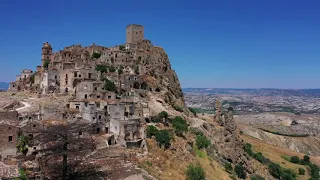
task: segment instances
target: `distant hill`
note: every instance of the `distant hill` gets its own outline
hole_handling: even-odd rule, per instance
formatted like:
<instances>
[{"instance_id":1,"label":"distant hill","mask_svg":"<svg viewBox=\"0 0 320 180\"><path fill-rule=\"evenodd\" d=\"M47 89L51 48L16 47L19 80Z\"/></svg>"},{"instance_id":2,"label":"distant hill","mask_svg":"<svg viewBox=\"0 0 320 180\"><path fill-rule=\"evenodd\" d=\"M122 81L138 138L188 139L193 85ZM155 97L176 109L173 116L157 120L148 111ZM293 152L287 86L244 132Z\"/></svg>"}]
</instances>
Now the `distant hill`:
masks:
<instances>
[{"instance_id":1,"label":"distant hill","mask_svg":"<svg viewBox=\"0 0 320 180\"><path fill-rule=\"evenodd\" d=\"M3 90L7 90L9 87L9 83L5 82L0 82L0 91Z\"/></svg>"}]
</instances>

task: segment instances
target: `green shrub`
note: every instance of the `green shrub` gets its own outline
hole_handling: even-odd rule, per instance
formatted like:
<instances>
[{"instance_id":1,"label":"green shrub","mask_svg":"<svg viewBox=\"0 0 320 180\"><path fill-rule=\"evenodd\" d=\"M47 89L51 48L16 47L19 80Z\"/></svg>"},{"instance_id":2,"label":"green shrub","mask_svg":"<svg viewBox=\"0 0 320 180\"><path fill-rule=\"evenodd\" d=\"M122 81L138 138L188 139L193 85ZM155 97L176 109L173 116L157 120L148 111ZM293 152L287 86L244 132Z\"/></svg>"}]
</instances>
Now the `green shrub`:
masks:
<instances>
[{"instance_id":1,"label":"green shrub","mask_svg":"<svg viewBox=\"0 0 320 180\"><path fill-rule=\"evenodd\" d=\"M43 67L46 69L48 69L50 62L50 60L44 60Z\"/></svg>"},{"instance_id":2,"label":"green shrub","mask_svg":"<svg viewBox=\"0 0 320 180\"><path fill-rule=\"evenodd\" d=\"M165 111L163 111L159 113L158 116L158 117L162 119L162 118L166 118L167 120L168 116L168 113Z\"/></svg>"},{"instance_id":3,"label":"green shrub","mask_svg":"<svg viewBox=\"0 0 320 180\"><path fill-rule=\"evenodd\" d=\"M194 127L190 127L189 130L192 134L203 136L204 136L203 132L199 129Z\"/></svg>"},{"instance_id":4,"label":"green shrub","mask_svg":"<svg viewBox=\"0 0 320 180\"><path fill-rule=\"evenodd\" d=\"M187 131L188 127L187 123L182 117L178 116L177 116L172 120L172 124L175 131L176 135L181 136L182 136L183 132Z\"/></svg>"},{"instance_id":5,"label":"green shrub","mask_svg":"<svg viewBox=\"0 0 320 180\"><path fill-rule=\"evenodd\" d=\"M95 51L94 53L93 51L92 58L99 59L101 57L101 53Z\"/></svg>"},{"instance_id":6,"label":"green shrub","mask_svg":"<svg viewBox=\"0 0 320 180\"><path fill-rule=\"evenodd\" d=\"M190 164L187 168L186 172L187 180L205 180L205 172L201 166L202 165L196 164Z\"/></svg>"},{"instance_id":7,"label":"green shrub","mask_svg":"<svg viewBox=\"0 0 320 180\"><path fill-rule=\"evenodd\" d=\"M265 180L265 178L259 175L254 175L250 177L250 180Z\"/></svg>"},{"instance_id":8,"label":"green shrub","mask_svg":"<svg viewBox=\"0 0 320 180\"><path fill-rule=\"evenodd\" d=\"M28 178L27 177L24 169L20 168L19 171L19 177L15 178L15 180L28 180Z\"/></svg>"},{"instance_id":9,"label":"green shrub","mask_svg":"<svg viewBox=\"0 0 320 180\"><path fill-rule=\"evenodd\" d=\"M172 138L170 134L167 130L160 130L156 135L156 140L161 148L163 145L165 148L169 148L170 146L170 141Z\"/></svg>"},{"instance_id":10,"label":"green shrub","mask_svg":"<svg viewBox=\"0 0 320 180\"><path fill-rule=\"evenodd\" d=\"M278 164L271 162L268 166L269 172L272 176L278 179L280 179L282 174L282 170L279 164Z\"/></svg>"},{"instance_id":11,"label":"green shrub","mask_svg":"<svg viewBox=\"0 0 320 180\"><path fill-rule=\"evenodd\" d=\"M252 147L250 143L246 143L244 147L245 152L250 156L253 156L253 153L251 147Z\"/></svg>"},{"instance_id":12,"label":"green shrub","mask_svg":"<svg viewBox=\"0 0 320 180\"><path fill-rule=\"evenodd\" d=\"M293 156L290 158L290 162L297 164L301 163L300 162L300 160L298 156Z\"/></svg>"},{"instance_id":13,"label":"green shrub","mask_svg":"<svg viewBox=\"0 0 320 180\"><path fill-rule=\"evenodd\" d=\"M205 136L197 135L196 138L196 146L200 149L207 148L210 144L211 146L211 141Z\"/></svg>"},{"instance_id":14,"label":"green shrub","mask_svg":"<svg viewBox=\"0 0 320 180\"><path fill-rule=\"evenodd\" d=\"M183 112L183 107L182 107L178 105L174 105L173 107L176 111Z\"/></svg>"},{"instance_id":15,"label":"green shrub","mask_svg":"<svg viewBox=\"0 0 320 180\"><path fill-rule=\"evenodd\" d=\"M116 91L116 87L114 83L111 81L107 79L105 79L105 82L104 89L108 91L115 92Z\"/></svg>"},{"instance_id":16,"label":"green shrub","mask_svg":"<svg viewBox=\"0 0 320 180\"><path fill-rule=\"evenodd\" d=\"M299 175L305 175L305 169L301 168L298 169Z\"/></svg>"},{"instance_id":17,"label":"green shrub","mask_svg":"<svg viewBox=\"0 0 320 180\"><path fill-rule=\"evenodd\" d=\"M124 51L125 50L125 46L124 45L120 45L119 48L120 51Z\"/></svg>"},{"instance_id":18,"label":"green shrub","mask_svg":"<svg viewBox=\"0 0 320 180\"><path fill-rule=\"evenodd\" d=\"M233 168L231 164L232 163L226 162L224 165L226 171L231 173L233 170Z\"/></svg>"},{"instance_id":19,"label":"green shrub","mask_svg":"<svg viewBox=\"0 0 320 180\"><path fill-rule=\"evenodd\" d=\"M311 164L309 164L310 170L311 180L319 180L320 178L320 169L317 165L309 163Z\"/></svg>"},{"instance_id":20,"label":"green shrub","mask_svg":"<svg viewBox=\"0 0 320 180\"><path fill-rule=\"evenodd\" d=\"M308 165L306 164L310 164L310 157L308 155L304 155L302 162L302 163Z\"/></svg>"},{"instance_id":21,"label":"green shrub","mask_svg":"<svg viewBox=\"0 0 320 180\"><path fill-rule=\"evenodd\" d=\"M190 112L194 114L194 116L196 116L196 112L194 108L189 108Z\"/></svg>"},{"instance_id":22,"label":"green shrub","mask_svg":"<svg viewBox=\"0 0 320 180\"><path fill-rule=\"evenodd\" d=\"M261 152L256 153L254 154L254 158L260 162L263 163L264 159L264 157Z\"/></svg>"},{"instance_id":23,"label":"green shrub","mask_svg":"<svg viewBox=\"0 0 320 180\"><path fill-rule=\"evenodd\" d=\"M151 122L156 123L162 122L161 121L161 119L157 116L153 116L155 117L151 117Z\"/></svg>"},{"instance_id":24,"label":"green shrub","mask_svg":"<svg viewBox=\"0 0 320 180\"><path fill-rule=\"evenodd\" d=\"M35 74L33 74L30 76L30 80L31 84L34 84L35 78Z\"/></svg>"},{"instance_id":25,"label":"green shrub","mask_svg":"<svg viewBox=\"0 0 320 180\"><path fill-rule=\"evenodd\" d=\"M281 178L283 180L295 180L297 175L296 174L295 172L289 169L284 169L286 170L283 170Z\"/></svg>"},{"instance_id":26,"label":"green shrub","mask_svg":"<svg viewBox=\"0 0 320 180\"><path fill-rule=\"evenodd\" d=\"M111 66L109 68L109 72L115 72L116 71L115 67Z\"/></svg>"},{"instance_id":27,"label":"green shrub","mask_svg":"<svg viewBox=\"0 0 320 180\"><path fill-rule=\"evenodd\" d=\"M245 179L246 179L246 172L245 172L243 167L242 164L237 164L234 169L235 173L237 174L238 178Z\"/></svg>"},{"instance_id":28,"label":"green shrub","mask_svg":"<svg viewBox=\"0 0 320 180\"><path fill-rule=\"evenodd\" d=\"M123 73L123 70L122 69L118 69L118 71L117 71L119 75Z\"/></svg>"},{"instance_id":29,"label":"green shrub","mask_svg":"<svg viewBox=\"0 0 320 180\"><path fill-rule=\"evenodd\" d=\"M158 132L158 129L154 126L151 125L147 127L146 132L148 138L151 138L152 136L156 136Z\"/></svg>"},{"instance_id":30,"label":"green shrub","mask_svg":"<svg viewBox=\"0 0 320 180\"><path fill-rule=\"evenodd\" d=\"M108 68L106 65L96 65L96 70L101 72L102 73L107 72Z\"/></svg>"}]
</instances>

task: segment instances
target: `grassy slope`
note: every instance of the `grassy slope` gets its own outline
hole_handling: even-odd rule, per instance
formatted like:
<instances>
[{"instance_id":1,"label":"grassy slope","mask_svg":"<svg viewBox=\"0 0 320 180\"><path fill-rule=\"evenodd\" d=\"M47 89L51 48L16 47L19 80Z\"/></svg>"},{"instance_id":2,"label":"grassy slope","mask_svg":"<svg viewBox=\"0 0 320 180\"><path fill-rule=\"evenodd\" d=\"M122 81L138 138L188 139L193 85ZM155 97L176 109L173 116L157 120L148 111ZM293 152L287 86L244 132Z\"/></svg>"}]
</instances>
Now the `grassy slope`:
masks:
<instances>
[{"instance_id":1,"label":"grassy slope","mask_svg":"<svg viewBox=\"0 0 320 180\"><path fill-rule=\"evenodd\" d=\"M205 170L207 179L214 180L229 180L229 174L215 161L208 159L208 157L202 158L196 156L191 153L185 148L187 144L187 140L175 136L175 140L171 143L175 150L164 150L158 147L154 139L148 139L148 144L149 152L148 157L141 160L139 164L141 168L145 169L149 173L153 176L157 178L165 180L178 179L186 179L185 175L185 171L190 163L200 163L204 170Z\"/></svg>"},{"instance_id":2,"label":"grassy slope","mask_svg":"<svg viewBox=\"0 0 320 180\"><path fill-rule=\"evenodd\" d=\"M286 168L293 169L297 174L299 168L303 168L306 169L306 173L307 171L306 166L304 166L296 164L289 162L282 158L282 157L286 155L291 156L297 156L301 158L305 155L300 153L299 153L291 151L291 150L274 146L266 143L258 139L245 135L241 135L241 137L244 141L249 143L252 144L254 152L262 152L264 156L268 158L272 161L279 164L283 167ZM299 175L297 179L303 180L307 180L309 178L308 174L303 176ZM318 164L320 163L319 158L311 157L311 161Z\"/></svg>"}]
</instances>

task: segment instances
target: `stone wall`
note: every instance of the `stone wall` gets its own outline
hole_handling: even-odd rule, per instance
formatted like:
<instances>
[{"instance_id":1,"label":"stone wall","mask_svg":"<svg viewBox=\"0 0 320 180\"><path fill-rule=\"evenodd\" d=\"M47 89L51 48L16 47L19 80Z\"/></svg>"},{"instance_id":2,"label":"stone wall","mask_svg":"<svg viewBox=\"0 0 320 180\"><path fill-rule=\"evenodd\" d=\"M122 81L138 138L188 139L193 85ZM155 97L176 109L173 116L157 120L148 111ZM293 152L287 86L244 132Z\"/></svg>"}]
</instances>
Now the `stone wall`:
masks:
<instances>
[{"instance_id":1,"label":"stone wall","mask_svg":"<svg viewBox=\"0 0 320 180\"><path fill-rule=\"evenodd\" d=\"M16 111L7 111L3 112L0 112L0 121L3 120L10 120L15 121L13 120L18 120L18 112Z\"/></svg>"},{"instance_id":2,"label":"stone wall","mask_svg":"<svg viewBox=\"0 0 320 180\"><path fill-rule=\"evenodd\" d=\"M14 155L16 152L17 136L18 128L14 125L9 124L5 123L0 123L0 154L2 157L3 158L8 156L9 155Z\"/></svg>"}]
</instances>

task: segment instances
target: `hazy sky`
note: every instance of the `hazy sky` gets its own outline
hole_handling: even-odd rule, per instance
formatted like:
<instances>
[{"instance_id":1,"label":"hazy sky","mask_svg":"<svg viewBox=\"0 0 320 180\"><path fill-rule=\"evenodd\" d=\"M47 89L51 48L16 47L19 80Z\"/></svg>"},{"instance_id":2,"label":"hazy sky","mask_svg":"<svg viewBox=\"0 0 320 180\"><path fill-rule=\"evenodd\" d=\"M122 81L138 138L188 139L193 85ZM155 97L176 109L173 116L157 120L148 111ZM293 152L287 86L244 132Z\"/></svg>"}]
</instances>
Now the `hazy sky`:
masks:
<instances>
[{"instance_id":1,"label":"hazy sky","mask_svg":"<svg viewBox=\"0 0 320 180\"><path fill-rule=\"evenodd\" d=\"M176 71L183 87L205 87L224 88L228 87L239 88L320 88L320 0L211 0L205 1L201 0L193 1L164 0L160 1L132 0L111 1L101 0L84 1L80 0L57 0L51 1L29 0L0 0L0 81L12 81L22 68L35 69L36 66L41 64L41 51L42 43L48 41L56 51L73 44L81 44L85 46L95 43L100 45L109 46L125 43L125 26L132 23L145 25L145 39L150 39L153 44L164 47L169 56L172 66Z\"/></svg>"}]
</instances>

